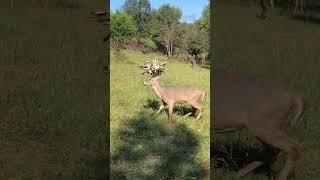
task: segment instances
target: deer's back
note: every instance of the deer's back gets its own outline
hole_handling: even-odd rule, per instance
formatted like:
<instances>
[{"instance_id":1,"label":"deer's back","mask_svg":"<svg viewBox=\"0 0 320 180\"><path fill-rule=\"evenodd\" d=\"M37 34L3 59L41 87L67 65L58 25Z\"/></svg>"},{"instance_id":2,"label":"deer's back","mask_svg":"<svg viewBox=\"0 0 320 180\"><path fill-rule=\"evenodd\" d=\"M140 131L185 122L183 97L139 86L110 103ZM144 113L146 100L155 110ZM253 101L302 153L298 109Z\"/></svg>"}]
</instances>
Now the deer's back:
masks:
<instances>
[{"instance_id":1,"label":"deer's back","mask_svg":"<svg viewBox=\"0 0 320 180\"><path fill-rule=\"evenodd\" d=\"M162 89L162 96L164 99L173 100L177 102L183 102L198 101L202 95L203 91L200 89L194 86L163 86Z\"/></svg>"},{"instance_id":2,"label":"deer's back","mask_svg":"<svg viewBox=\"0 0 320 180\"><path fill-rule=\"evenodd\" d=\"M275 113L287 113L291 104L292 93L287 87L287 86L279 82L260 77L237 74L214 74L213 81L213 92L214 112L213 125L216 129L233 128L241 128L249 123L256 123L264 117L271 116ZM277 123L275 122L266 122L265 125L269 123Z\"/></svg>"}]
</instances>

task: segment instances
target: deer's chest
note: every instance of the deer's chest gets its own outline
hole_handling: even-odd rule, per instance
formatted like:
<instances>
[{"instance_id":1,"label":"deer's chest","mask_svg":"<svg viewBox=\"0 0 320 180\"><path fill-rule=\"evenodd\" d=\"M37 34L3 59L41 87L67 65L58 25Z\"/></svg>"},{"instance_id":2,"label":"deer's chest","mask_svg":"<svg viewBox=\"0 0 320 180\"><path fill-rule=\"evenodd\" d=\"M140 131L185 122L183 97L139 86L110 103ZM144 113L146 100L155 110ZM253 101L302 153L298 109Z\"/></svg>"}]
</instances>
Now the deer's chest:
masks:
<instances>
[{"instance_id":1,"label":"deer's chest","mask_svg":"<svg viewBox=\"0 0 320 180\"><path fill-rule=\"evenodd\" d=\"M155 94L156 94L163 102L165 98L163 98L159 89L155 88L153 88Z\"/></svg>"}]
</instances>

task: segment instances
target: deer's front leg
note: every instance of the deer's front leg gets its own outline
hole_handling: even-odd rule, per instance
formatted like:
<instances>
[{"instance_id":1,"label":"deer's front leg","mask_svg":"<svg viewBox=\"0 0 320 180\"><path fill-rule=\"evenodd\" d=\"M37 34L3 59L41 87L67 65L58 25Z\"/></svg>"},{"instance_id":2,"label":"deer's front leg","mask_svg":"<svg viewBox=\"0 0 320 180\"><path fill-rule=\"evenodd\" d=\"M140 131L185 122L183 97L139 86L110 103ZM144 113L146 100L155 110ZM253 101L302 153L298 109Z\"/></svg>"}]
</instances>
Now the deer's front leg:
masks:
<instances>
[{"instance_id":1,"label":"deer's front leg","mask_svg":"<svg viewBox=\"0 0 320 180\"><path fill-rule=\"evenodd\" d=\"M166 107L164 105L160 105L159 109L158 110L153 116L154 117L155 117Z\"/></svg>"},{"instance_id":2,"label":"deer's front leg","mask_svg":"<svg viewBox=\"0 0 320 180\"><path fill-rule=\"evenodd\" d=\"M172 123L172 116L174 104L175 103L171 102L169 103L168 104L168 112L169 124L171 127Z\"/></svg>"}]
</instances>

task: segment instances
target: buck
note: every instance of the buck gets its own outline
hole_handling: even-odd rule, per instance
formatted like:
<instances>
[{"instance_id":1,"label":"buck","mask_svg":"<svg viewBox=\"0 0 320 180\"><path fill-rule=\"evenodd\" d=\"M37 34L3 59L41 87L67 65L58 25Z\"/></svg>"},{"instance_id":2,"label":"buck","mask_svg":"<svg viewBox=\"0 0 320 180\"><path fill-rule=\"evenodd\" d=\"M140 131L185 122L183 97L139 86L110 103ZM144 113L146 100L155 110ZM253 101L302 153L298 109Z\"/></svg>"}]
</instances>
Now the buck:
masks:
<instances>
[{"instance_id":1,"label":"buck","mask_svg":"<svg viewBox=\"0 0 320 180\"><path fill-rule=\"evenodd\" d=\"M303 96L296 92L292 91L285 85L281 83L260 77L236 74L225 74L213 73L213 117L211 120L212 131L211 132L211 138L215 134L239 130L245 128L253 135L263 143L265 152L271 152L267 150L276 150L276 155L281 151L285 152L287 156L286 162L283 168L276 176L276 180L286 180L295 168L296 164L301 157L302 151L302 147L287 135L282 129L287 123L290 112L294 114L294 120L298 120L304 112L304 100ZM260 159L250 163L238 171L239 175L243 176L252 171L264 163Z\"/></svg>"},{"instance_id":2,"label":"buck","mask_svg":"<svg viewBox=\"0 0 320 180\"><path fill-rule=\"evenodd\" d=\"M164 68L165 62L159 65L155 59L151 64L140 65L140 67L143 67L150 76L149 80L144 82L145 85L151 86L155 94L159 97L163 104L159 107L158 111L153 115L156 116L167 106L168 108L168 116L169 124L172 125L172 116L174 105L177 103L187 103L193 107L198 110L197 121L201 118L203 112L203 108L200 102L204 100L205 94L202 90L194 86L160 86L159 80L161 73L164 72ZM193 113L189 113L183 117L191 115Z\"/></svg>"}]
</instances>

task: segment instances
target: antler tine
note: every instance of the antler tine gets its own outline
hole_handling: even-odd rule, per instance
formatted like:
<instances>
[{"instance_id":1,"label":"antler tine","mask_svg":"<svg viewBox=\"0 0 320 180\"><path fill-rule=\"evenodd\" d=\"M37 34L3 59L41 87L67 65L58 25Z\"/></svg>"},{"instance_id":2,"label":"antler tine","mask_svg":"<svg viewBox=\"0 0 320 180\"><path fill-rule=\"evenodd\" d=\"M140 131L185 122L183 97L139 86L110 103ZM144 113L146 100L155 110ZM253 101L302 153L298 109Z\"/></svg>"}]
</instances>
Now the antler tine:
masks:
<instances>
[{"instance_id":1,"label":"antler tine","mask_svg":"<svg viewBox=\"0 0 320 180\"><path fill-rule=\"evenodd\" d=\"M142 74L148 73L151 77L153 77L160 76L163 72L164 74L165 67L164 69L164 65L168 62L164 62L160 63L158 62L156 57L153 57L155 58L151 61L153 62L147 61L146 62L146 63L138 66L141 66L139 67L145 70Z\"/></svg>"}]
</instances>

